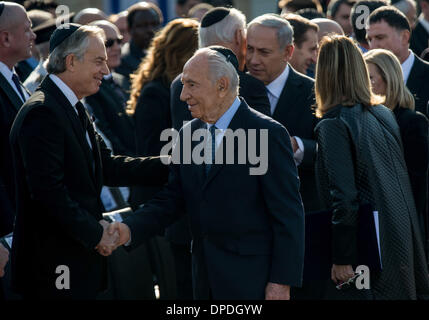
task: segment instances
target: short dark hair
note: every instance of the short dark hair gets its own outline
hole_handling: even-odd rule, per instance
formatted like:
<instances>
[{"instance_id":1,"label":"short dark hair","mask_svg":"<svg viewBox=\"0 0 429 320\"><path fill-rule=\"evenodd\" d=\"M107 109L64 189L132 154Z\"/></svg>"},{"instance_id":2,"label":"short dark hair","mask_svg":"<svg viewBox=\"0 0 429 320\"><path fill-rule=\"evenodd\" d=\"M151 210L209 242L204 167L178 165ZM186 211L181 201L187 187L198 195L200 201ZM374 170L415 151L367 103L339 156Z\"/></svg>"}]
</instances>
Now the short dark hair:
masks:
<instances>
[{"instance_id":1,"label":"short dark hair","mask_svg":"<svg viewBox=\"0 0 429 320\"><path fill-rule=\"evenodd\" d=\"M330 2L329 3L327 10L327 15L333 17L335 17L338 12L339 9L342 4L345 4L351 7L352 7L355 5L356 1L354 0L334 0Z\"/></svg>"},{"instance_id":2,"label":"short dark hair","mask_svg":"<svg viewBox=\"0 0 429 320\"><path fill-rule=\"evenodd\" d=\"M295 14L299 15L307 19L311 20L317 18L326 18L326 15L322 12L320 12L313 8L305 8L296 11Z\"/></svg>"},{"instance_id":3,"label":"short dark hair","mask_svg":"<svg viewBox=\"0 0 429 320\"><path fill-rule=\"evenodd\" d=\"M352 8L351 15L351 19L353 30L355 37L356 40L361 43L367 43L366 36L366 32L365 28L358 28L356 24L357 20L362 14L362 12L356 12L356 9L360 6L365 6L369 9L369 13L370 13L374 11L378 8L384 6L389 6L391 1L387 0L363 0L361 1L356 2Z\"/></svg>"},{"instance_id":4,"label":"short dark hair","mask_svg":"<svg viewBox=\"0 0 429 320\"><path fill-rule=\"evenodd\" d=\"M323 9L321 5L319 0L280 0L278 4L280 11L284 8L287 8L294 11L297 11L301 9L308 8L313 8L320 12L323 12Z\"/></svg>"},{"instance_id":5,"label":"short dark hair","mask_svg":"<svg viewBox=\"0 0 429 320\"><path fill-rule=\"evenodd\" d=\"M289 22L293 29L293 33L294 43L296 46L301 47L302 43L306 41L307 40L305 34L308 30L313 30L317 33L319 29L318 25L303 17L295 14L285 14L281 16L286 19Z\"/></svg>"},{"instance_id":6,"label":"short dark hair","mask_svg":"<svg viewBox=\"0 0 429 320\"><path fill-rule=\"evenodd\" d=\"M161 11L158 6L150 2L145 2L144 6L139 2L135 4L128 8L128 13L127 18L128 28L132 28L134 22L134 18L137 13L149 10L152 10L158 15L161 25L163 21L163 16Z\"/></svg>"},{"instance_id":7,"label":"short dark hair","mask_svg":"<svg viewBox=\"0 0 429 320\"><path fill-rule=\"evenodd\" d=\"M380 7L370 14L369 19L369 24L371 24L379 22L384 21L391 27L396 29L400 31L407 30L411 32L411 28L408 20L406 16L400 11L394 7Z\"/></svg>"}]
</instances>

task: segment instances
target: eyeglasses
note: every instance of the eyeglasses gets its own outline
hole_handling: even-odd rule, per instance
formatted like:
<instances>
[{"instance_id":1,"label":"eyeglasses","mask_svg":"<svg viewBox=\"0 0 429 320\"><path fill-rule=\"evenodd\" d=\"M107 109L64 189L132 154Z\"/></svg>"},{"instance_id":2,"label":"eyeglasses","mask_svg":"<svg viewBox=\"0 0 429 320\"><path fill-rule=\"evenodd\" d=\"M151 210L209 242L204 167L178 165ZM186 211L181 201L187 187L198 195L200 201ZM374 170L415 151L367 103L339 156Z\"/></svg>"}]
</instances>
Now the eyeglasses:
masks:
<instances>
[{"instance_id":1,"label":"eyeglasses","mask_svg":"<svg viewBox=\"0 0 429 320\"><path fill-rule=\"evenodd\" d=\"M107 39L105 42L105 47L108 48L113 46L115 42L119 45L123 44L122 43L123 37L121 36L115 39Z\"/></svg>"}]
</instances>

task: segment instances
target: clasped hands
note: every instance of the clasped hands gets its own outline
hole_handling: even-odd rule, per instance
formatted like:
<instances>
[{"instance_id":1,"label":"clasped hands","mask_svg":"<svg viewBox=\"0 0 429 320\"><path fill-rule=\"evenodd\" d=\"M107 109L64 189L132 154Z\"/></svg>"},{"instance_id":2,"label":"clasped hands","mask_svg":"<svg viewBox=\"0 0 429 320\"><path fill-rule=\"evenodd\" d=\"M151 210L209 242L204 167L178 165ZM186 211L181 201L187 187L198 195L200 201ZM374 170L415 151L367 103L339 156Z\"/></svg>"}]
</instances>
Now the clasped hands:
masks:
<instances>
[{"instance_id":1,"label":"clasped hands","mask_svg":"<svg viewBox=\"0 0 429 320\"><path fill-rule=\"evenodd\" d=\"M109 256L115 250L120 246L127 243L130 239L130 231L129 227L125 224L118 222L114 222L109 224L106 220L100 220L99 222L103 228L103 234L101 240L95 248L98 252L100 254L104 256Z\"/></svg>"}]
</instances>

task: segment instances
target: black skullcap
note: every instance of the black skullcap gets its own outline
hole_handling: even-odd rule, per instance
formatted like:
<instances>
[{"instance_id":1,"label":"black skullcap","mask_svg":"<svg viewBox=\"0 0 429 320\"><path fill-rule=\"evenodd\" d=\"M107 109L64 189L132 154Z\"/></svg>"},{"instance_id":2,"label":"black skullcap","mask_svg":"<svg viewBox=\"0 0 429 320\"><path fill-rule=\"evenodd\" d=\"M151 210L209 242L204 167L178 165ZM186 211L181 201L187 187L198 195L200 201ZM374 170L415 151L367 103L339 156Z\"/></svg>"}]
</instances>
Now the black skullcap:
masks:
<instances>
[{"instance_id":1,"label":"black skullcap","mask_svg":"<svg viewBox=\"0 0 429 320\"><path fill-rule=\"evenodd\" d=\"M78 28L82 26L80 24L72 23L68 23L62 25L55 30L52 35L50 39L50 46L49 50L51 54L52 53L54 49L77 30Z\"/></svg>"},{"instance_id":2,"label":"black skullcap","mask_svg":"<svg viewBox=\"0 0 429 320\"><path fill-rule=\"evenodd\" d=\"M200 25L202 29L203 28L209 27L214 24L224 19L230 12L230 10L226 8L218 7L219 8L214 8L205 13L204 17L203 15Z\"/></svg>"},{"instance_id":3,"label":"black skullcap","mask_svg":"<svg viewBox=\"0 0 429 320\"><path fill-rule=\"evenodd\" d=\"M0 17L4 9L5 5L3 1L1 1L0 4Z\"/></svg>"},{"instance_id":4,"label":"black skullcap","mask_svg":"<svg viewBox=\"0 0 429 320\"><path fill-rule=\"evenodd\" d=\"M227 48L220 46L211 46L208 48L216 51L220 53L224 56L225 56L226 60L232 64L237 71L238 71L239 65L238 60L236 56L233 52L233 51Z\"/></svg>"}]
</instances>

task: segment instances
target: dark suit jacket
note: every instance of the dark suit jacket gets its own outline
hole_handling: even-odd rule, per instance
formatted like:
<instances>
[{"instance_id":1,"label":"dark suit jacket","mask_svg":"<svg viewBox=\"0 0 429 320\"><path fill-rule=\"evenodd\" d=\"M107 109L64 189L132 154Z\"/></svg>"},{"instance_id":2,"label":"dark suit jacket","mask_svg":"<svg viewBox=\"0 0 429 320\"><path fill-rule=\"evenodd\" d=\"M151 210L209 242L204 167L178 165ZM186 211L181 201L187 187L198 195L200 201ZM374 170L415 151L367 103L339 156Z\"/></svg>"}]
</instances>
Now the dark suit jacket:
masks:
<instances>
[{"instance_id":1,"label":"dark suit jacket","mask_svg":"<svg viewBox=\"0 0 429 320\"><path fill-rule=\"evenodd\" d=\"M160 137L161 133L164 129L171 128L170 105L170 93L169 86L159 78L146 84L141 91L136 107L134 115L135 129L136 153L139 156L156 156L160 155L161 149L168 141L160 141ZM153 198L153 197L161 188L143 186L132 187L129 201L132 206L135 207Z\"/></svg>"},{"instance_id":2,"label":"dark suit jacket","mask_svg":"<svg viewBox=\"0 0 429 320\"><path fill-rule=\"evenodd\" d=\"M121 62L120 66L115 69L115 72L119 73L129 79L130 79L130 74L134 73L137 69L145 55L142 49L138 47L131 41L122 46L121 52Z\"/></svg>"},{"instance_id":3,"label":"dark suit jacket","mask_svg":"<svg viewBox=\"0 0 429 320\"><path fill-rule=\"evenodd\" d=\"M135 154L135 149L134 126L132 119L127 115L125 110L127 101L129 97L124 91L122 97L115 90L114 86L108 81L103 78L99 91L95 94L85 98L86 102L90 105L96 120L96 125L111 143L114 154L119 155L127 155L131 156ZM113 73L113 80L120 88L118 78L123 78L123 76L119 74Z\"/></svg>"},{"instance_id":4,"label":"dark suit jacket","mask_svg":"<svg viewBox=\"0 0 429 320\"><path fill-rule=\"evenodd\" d=\"M104 208L100 199L100 192L103 185L118 186L141 183L156 184L158 177L167 174L166 166L161 164L159 158L128 158L121 156L113 157L101 138L96 133L92 134L93 140L93 152L89 147L85 136L85 132L74 109L64 95L48 76L46 77L39 88L23 106L17 116L11 131L11 141L15 164L17 195L17 214L11 255L13 288L23 295L53 298L87 298L94 299L98 291L105 287L106 260L94 250L101 238L103 230L98 221L102 219ZM57 290L55 286L57 275L55 271L58 265L66 265L70 271L70 290Z\"/></svg>"},{"instance_id":5,"label":"dark suit jacket","mask_svg":"<svg viewBox=\"0 0 429 320\"><path fill-rule=\"evenodd\" d=\"M423 114L404 108L398 107L394 109L394 113L399 126L403 145L404 156L408 171L417 211L423 231L426 240L428 235L426 234L428 225L427 209L428 187L429 150L428 130L429 126L428 120Z\"/></svg>"},{"instance_id":6,"label":"dark suit jacket","mask_svg":"<svg viewBox=\"0 0 429 320\"><path fill-rule=\"evenodd\" d=\"M424 61L415 55L415 60L413 65L408 79L406 85L410 91L415 97L415 110L420 112L427 116L428 116L427 106L429 99L429 63Z\"/></svg>"},{"instance_id":7,"label":"dark suit jacket","mask_svg":"<svg viewBox=\"0 0 429 320\"><path fill-rule=\"evenodd\" d=\"M429 34L420 22L421 21L418 21L413 31L412 32L410 42L410 48L417 56L421 56L421 54L428 46Z\"/></svg>"},{"instance_id":8,"label":"dark suit jacket","mask_svg":"<svg viewBox=\"0 0 429 320\"><path fill-rule=\"evenodd\" d=\"M239 95L245 100L250 107L266 115L270 115L270 105L264 84L260 81L252 76L244 72L238 71L240 83ZM171 103L170 103L172 123L174 129L179 130L183 125L183 121L188 121L192 120L192 116L187 106L186 102L180 100L180 96L183 86L181 82L181 74L171 83Z\"/></svg>"},{"instance_id":9,"label":"dark suit jacket","mask_svg":"<svg viewBox=\"0 0 429 320\"><path fill-rule=\"evenodd\" d=\"M297 72L291 67L286 83L280 96L272 117L286 127L291 136L296 136L302 139L304 146L304 157L302 162L298 167L298 171L301 182L301 188L300 190L306 212L320 210L320 205L318 199L315 179L314 166L316 151L316 143L314 133L314 129L317 123L317 120L313 113L312 106L315 102L314 97L314 80L302 74Z\"/></svg>"},{"instance_id":10,"label":"dark suit jacket","mask_svg":"<svg viewBox=\"0 0 429 320\"><path fill-rule=\"evenodd\" d=\"M304 241L304 214L299 191L299 182L293 158L289 135L286 129L274 120L252 109L243 100L229 126L230 130L245 129L256 129L258 142L260 129L268 129L268 165L266 173L262 175L249 175L250 163L237 164L238 140L234 142L235 164L213 164L206 179L204 165L188 164L171 164L168 185L140 210L124 221L130 227L132 238L131 248L139 245L148 237L152 236L187 212L193 240L192 244L194 299L208 299L210 289L214 299L264 299L266 282L271 282L299 286L302 278ZM195 130L206 127L202 120L194 119L181 130L180 139L180 146L184 145L184 130L190 130L191 135ZM172 153L179 152L184 154L181 146ZM191 148L196 148L200 143L194 141ZM261 147L257 142L256 149L257 155Z\"/></svg>"},{"instance_id":11,"label":"dark suit jacket","mask_svg":"<svg viewBox=\"0 0 429 320\"><path fill-rule=\"evenodd\" d=\"M12 155L9 140L9 133L16 115L23 103L22 101L15 91L10 85L4 76L0 73L0 153L0 237L10 233L13 229L13 223L15 208L15 197L13 169Z\"/></svg>"}]
</instances>

